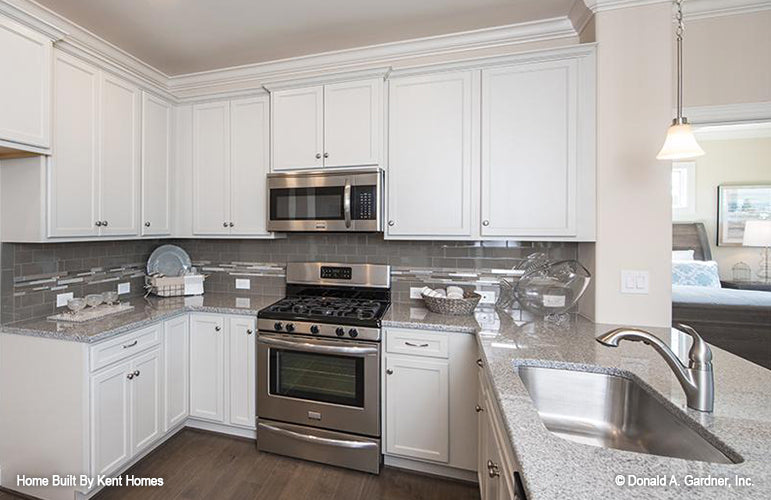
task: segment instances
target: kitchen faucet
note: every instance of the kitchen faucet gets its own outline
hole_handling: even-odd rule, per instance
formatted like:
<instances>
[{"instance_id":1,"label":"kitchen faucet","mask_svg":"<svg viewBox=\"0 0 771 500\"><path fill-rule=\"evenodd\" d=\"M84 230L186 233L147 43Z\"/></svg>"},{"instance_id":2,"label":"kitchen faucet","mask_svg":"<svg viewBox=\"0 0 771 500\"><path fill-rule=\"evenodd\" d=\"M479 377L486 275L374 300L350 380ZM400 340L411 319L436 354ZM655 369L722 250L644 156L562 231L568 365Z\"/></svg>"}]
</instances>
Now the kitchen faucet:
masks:
<instances>
[{"instance_id":1,"label":"kitchen faucet","mask_svg":"<svg viewBox=\"0 0 771 500\"><path fill-rule=\"evenodd\" d=\"M692 337L693 343L689 353L689 360L688 367L684 366L671 349L661 340L656 336L644 330L633 328L619 328L611 330L597 337L596 340L602 344L611 347L618 347L620 340L640 341L653 347L665 360L672 370L686 394L687 406L693 409L704 412L712 412L714 404L714 381L712 363L712 353L709 346L694 329L687 325L677 324L676 328Z\"/></svg>"}]
</instances>

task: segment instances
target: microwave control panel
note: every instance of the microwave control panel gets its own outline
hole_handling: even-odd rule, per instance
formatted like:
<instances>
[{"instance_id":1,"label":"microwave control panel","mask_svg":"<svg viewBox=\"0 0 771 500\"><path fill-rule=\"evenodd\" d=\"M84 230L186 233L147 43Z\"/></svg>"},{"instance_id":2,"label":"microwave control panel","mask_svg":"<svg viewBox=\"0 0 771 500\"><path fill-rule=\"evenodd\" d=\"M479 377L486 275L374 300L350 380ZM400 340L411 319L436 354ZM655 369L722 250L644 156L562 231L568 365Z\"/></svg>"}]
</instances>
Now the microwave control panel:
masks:
<instances>
[{"instance_id":1,"label":"microwave control panel","mask_svg":"<svg viewBox=\"0 0 771 500\"><path fill-rule=\"evenodd\" d=\"M352 219L357 220L373 220L377 219L376 206L377 208L376 191L376 186L352 186L351 201Z\"/></svg>"}]
</instances>

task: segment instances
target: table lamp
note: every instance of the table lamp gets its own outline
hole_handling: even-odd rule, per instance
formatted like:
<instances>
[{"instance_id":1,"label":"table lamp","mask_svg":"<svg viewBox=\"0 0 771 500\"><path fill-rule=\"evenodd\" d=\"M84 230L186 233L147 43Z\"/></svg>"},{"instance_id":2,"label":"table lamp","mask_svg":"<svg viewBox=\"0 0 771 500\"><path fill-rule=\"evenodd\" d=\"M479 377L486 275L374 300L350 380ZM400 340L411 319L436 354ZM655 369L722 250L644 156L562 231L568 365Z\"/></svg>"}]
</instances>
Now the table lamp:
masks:
<instances>
[{"instance_id":1,"label":"table lamp","mask_svg":"<svg viewBox=\"0 0 771 500\"><path fill-rule=\"evenodd\" d=\"M747 221L745 225L743 240L743 246L764 248L758 273L759 277L768 282L771 277L771 272L769 269L769 247L771 247L771 220L754 220L752 221Z\"/></svg>"}]
</instances>

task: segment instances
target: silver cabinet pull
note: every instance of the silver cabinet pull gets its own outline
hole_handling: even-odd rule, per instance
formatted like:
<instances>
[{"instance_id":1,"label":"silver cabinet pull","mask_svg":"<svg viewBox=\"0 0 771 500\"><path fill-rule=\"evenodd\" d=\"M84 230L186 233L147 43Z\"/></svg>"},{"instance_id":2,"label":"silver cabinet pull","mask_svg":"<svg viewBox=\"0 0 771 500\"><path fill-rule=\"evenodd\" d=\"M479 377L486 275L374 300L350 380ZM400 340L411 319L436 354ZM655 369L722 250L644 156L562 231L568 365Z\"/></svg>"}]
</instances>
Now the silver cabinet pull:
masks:
<instances>
[{"instance_id":1,"label":"silver cabinet pull","mask_svg":"<svg viewBox=\"0 0 771 500\"><path fill-rule=\"evenodd\" d=\"M480 412L484 411L484 407L483 409L479 404L475 405L475 412L479 413Z\"/></svg>"},{"instance_id":2,"label":"silver cabinet pull","mask_svg":"<svg viewBox=\"0 0 771 500\"><path fill-rule=\"evenodd\" d=\"M490 478L494 478L500 476L499 466L492 461L493 460L488 460L487 462L488 474Z\"/></svg>"},{"instance_id":3,"label":"silver cabinet pull","mask_svg":"<svg viewBox=\"0 0 771 500\"><path fill-rule=\"evenodd\" d=\"M144 223L145 227L150 227L151 225L150 221L147 221Z\"/></svg>"},{"instance_id":4,"label":"silver cabinet pull","mask_svg":"<svg viewBox=\"0 0 771 500\"><path fill-rule=\"evenodd\" d=\"M386 374L390 375L393 374L393 370L391 369L386 369Z\"/></svg>"},{"instance_id":5,"label":"silver cabinet pull","mask_svg":"<svg viewBox=\"0 0 771 500\"><path fill-rule=\"evenodd\" d=\"M321 159L322 156L321 153L317 153L315 156L316 159Z\"/></svg>"},{"instance_id":6,"label":"silver cabinet pull","mask_svg":"<svg viewBox=\"0 0 771 500\"><path fill-rule=\"evenodd\" d=\"M128 375L127 373L127 379L132 380L134 378L134 374L133 373L129 373Z\"/></svg>"},{"instance_id":7,"label":"silver cabinet pull","mask_svg":"<svg viewBox=\"0 0 771 500\"><path fill-rule=\"evenodd\" d=\"M104 220L103 222L102 220L102 226L107 227L108 225L108 221Z\"/></svg>"},{"instance_id":8,"label":"silver cabinet pull","mask_svg":"<svg viewBox=\"0 0 771 500\"><path fill-rule=\"evenodd\" d=\"M329 158L329 153L325 152L323 156L325 157L323 158Z\"/></svg>"},{"instance_id":9,"label":"silver cabinet pull","mask_svg":"<svg viewBox=\"0 0 771 500\"><path fill-rule=\"evenodd\" d=\"M223 227L227 227L226 228L228 227L228 223L227 222L223 222Z\"/></svg>"},{"instance_id":10,"label":"silver cabinet pull","mask_svg":"<svg viewBox=\"0 0 771 500\"><path fill-rule=\"evenodd\" d=\"M219 326L215 326L214 330L218 332L221 331L221 327Z\"/></svg>"},{"instance_id":11,"label":"silver cabinet pull","mask_svg":"<svg viewBox=\"0 0 771 500\"><path fill-rule=\"evenodd\" d=\"M395 221L393 220L389 220L388 223L389 226L393 226L395 225Z\"/></svg>"},{"instance_id":12,"label":"silver cabinet pull","mask_svg":"<svg viewBox=\"0 0 771 500\"><path fill-rule=\"evenodd\" d=\"M139 377L140 373L140 371L139 370L135 370L133 373L133 374L135 377Z\"/></svg>"},{"instance_id":13,"label":"silver cabinet pull","mask_svg":"<svg viewBox=\"0 0 771 500\"><path fill-rule=\"evenodd\" d=\"M426 343L417 344L406 341L405 342L406 346L422 348L430 346L428 345L430 344Z\"/></svg>"},{"instance_id":14,"label":"silver cabinet pull","mask_svg":"<svg viewBox=\"0 0 771 500\"><path fill-rule=\"evenodd\" d=\"M251 329L247 329L246 331L247 335L249 335L253 334L253 330Z\"/></svg>"},{"instance_id":15,"label":"silver cabinet pull","mask_svg":"<svg viewBox=\"0 0 771 500\"><path fill-rule=\"evenodd\" d=\"M484 365L481 358L476 360L476 364L480 367L483 367Z\"/></svg>"},{"instance_id":16,"label":"silver cabinet pull","mask_svg":"<svg viewBox=\"0 0 771 500\"><path fill-rule=\"evenodd\" d=\"M96 221L95 224L97 227L101 227L102 226L102 222L100 221Z\"/></svg>"},{"instance_id":17,"label":"silver cabinet pull","mask_svg":"<svg viewBox=\"0 0 771 500\"><path fill-rule=\"evenodd\" d=\"M134 341L128 344L122 346L123 349L129 348L134 346L137 345L138 341L139 340L134 340Z\"/></svg>"},{"instance_id":18,"label":"silver cabinet pull","mask_svg":"<svg viewBox=\"0 0 771 500\"><path fill-rule=\"evenodd\" d=\"M489 226L490 222L489 220L483 220L482 225L485 226Z\"/></svg>"},{"instance_id":19,"label":"silver cabinet pull","mask_svg":"<svg viewBox=\"0 0 771 500\"><path fill-rule=\"evenodd\" d=\"M234 223L233 222L229 222L229 227L234 227Z\"/></svg>"}]
</instances>

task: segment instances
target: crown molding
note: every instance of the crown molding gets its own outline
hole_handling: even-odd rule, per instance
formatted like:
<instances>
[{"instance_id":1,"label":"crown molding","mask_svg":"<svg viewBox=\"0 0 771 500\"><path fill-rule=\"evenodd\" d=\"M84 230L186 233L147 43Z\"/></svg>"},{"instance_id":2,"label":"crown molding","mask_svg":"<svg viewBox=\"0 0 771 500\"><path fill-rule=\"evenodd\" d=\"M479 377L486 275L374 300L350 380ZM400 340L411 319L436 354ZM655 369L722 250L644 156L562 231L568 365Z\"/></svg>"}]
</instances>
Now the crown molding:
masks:
<instances>
[{"instance_id":1,"label":"crown molding","mask_svg":"<svg viewBox=\"0 0 771 500\"><path fill-rule=\"evenodd\" d=\"M583 0L587 8L593 13L625 8L635 7L663 3L671 3L672 0Z\"/></svg>"},{"instance_id":2,"label":"crown molding","mask_svg":"<svg viewBox=\"0 0 771 500\"><path fill-rule=\"evenodd\" d=\"M247 65L169 77L169 90L181 99L188 99L208 94L212 92L261 87L263 82L286 80L296 78L311 78L332 71L353 71L386 66L399 59L442 55L478 49L513 45L539 41L574 37L578 34L567 17L557 18L408 40L355 48Z\"/></svg>"},{"instance_id":3,"label":"crown molding","mask_svg":"<svg viewBox=\"0 0 771 500\"><path fill-rule=\"evenodd\" d=\"M696 125L715 125L739 123L760 122L771 121L771 102L757 102L753 103L742 103L723 105L686 107L683 111L684 116L686 116L691 124Z\"/></svg>"},{"instance_id":4,"label":"crown molding","mask_svg":"<svg viewBox=\"0 0 771 500\"><path fill-rule=\"evenodd\" d=\"M683 9L686 20L694 20L724 16L750 13L771 10L771 0L689 0L683 2Z\"/></svg>"},{"instance_id":5,"label":"crown molding","mask_svg":"<svg viewBox=\"0 0 771 500\"><path fill-rule=\"evenodd\" d=\"M383 67L351 72L340 72L329 74L325 74L321 77L297 78L286 80L264 81L262 84L262 88L269 92L280 90L318 85L327 84L338 83L346 81L370 79L377 78L385 80L393 69L389 66Z\"/></svg>"},{"instance_id":6,"label":"crown molding","mask_svg":"<svg viewBox=\"0 0 771 500\"><path fill-rule=\"evenodd\" d=\"M591 9L588 8L584 0L574 0L570 10L568 16L577 34L581 34L584 29L594 14Z\"/></svg>"}]
</instances>

